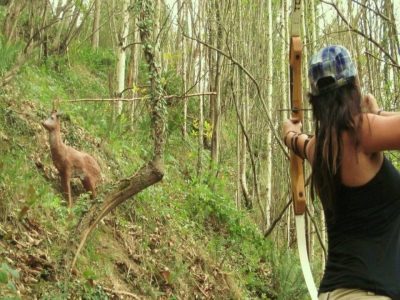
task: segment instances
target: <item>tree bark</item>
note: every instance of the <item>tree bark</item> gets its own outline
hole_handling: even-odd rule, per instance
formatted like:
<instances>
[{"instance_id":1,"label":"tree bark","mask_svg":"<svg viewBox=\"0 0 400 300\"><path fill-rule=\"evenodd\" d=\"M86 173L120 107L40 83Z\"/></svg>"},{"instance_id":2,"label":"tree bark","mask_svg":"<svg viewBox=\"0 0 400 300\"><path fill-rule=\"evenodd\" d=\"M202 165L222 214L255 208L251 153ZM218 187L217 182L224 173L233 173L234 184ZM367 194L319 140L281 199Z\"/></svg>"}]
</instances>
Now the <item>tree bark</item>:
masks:
<instances>
[{"instance_id":1,"label":"tree bark","mask_svg":"<svg viewBox=\"0 0 400 300\"><path fill-rule=\"evenodd\" d=\"M96 50L99 46L99 26L100 18L101 4L101 0L94 0L94 7L93 26L92 44L92 48Z\"/></svg>"},{"instance_id":2,"label":"tree bark","mask_svg":"<svg viewBox=\"0 0 400 300\"><path fill-rule=\"evenodd\" d=\"M125 82L126 60L126 47L128 38L129 30L129 14L128 7L130 0L124 0L123 2L122 13L123 17L120 26L120 30L118 34L117 53L117 65L116 69L117 79L116 77L117 85L117 89L118 97L121 98L124 96L122 94L125 89ZM123 102L118 100L117 105L117 116L120 116L122 114Z\"/></svg>"},{"instance_id":3,"label":"tree bark","mask_svg":"<svg viewBox=\"0 0 400 300\"><path fill-rule=\"evenodd\" d=\"M221 96L220 85L221 77L220 72L222 61L221 55L217 51L216 56L215 68L214 77L210 80L214 81L211 86L210 92L217 92L215 97L211 96L212 101L209 102L213 107L211 116L213 132L212 134L211 149L211 160L214 165L217 165L219 162L220 142L221 102ZM221 18L220 5L223 3L218 0L214 0L216 18L217 34L216 45L218 49L222 49L223 33ZM210 61L212 61L211 57L213 57L213 52L209 48L210 57ZM212 36L212 33L209 34Z\"/></svg>"}]
</instances>

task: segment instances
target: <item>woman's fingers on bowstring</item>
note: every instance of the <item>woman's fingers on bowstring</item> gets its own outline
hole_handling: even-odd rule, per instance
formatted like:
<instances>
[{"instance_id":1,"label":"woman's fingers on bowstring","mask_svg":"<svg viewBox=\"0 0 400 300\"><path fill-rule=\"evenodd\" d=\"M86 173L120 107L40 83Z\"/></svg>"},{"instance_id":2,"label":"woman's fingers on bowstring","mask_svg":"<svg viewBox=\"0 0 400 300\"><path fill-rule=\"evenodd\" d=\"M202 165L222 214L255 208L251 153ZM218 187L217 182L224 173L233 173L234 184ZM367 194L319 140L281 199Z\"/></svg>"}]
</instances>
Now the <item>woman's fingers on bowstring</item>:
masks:
<instances>
[{"instance_id":1,"label":"woman's fingers on bowstring","mask_svg":"<svg viewBox=\"0 0 400 300\"><path fill-rule=\"evenodd\" d=\"M287 119L284 121L281 136L282 134L282 138L290 131L301 132L302 128L302 124L300 120L298 119L296 119L292 118L294 119Z\"/></svg>"},{"instance_id":2,"label":"woman's fingers on bowstring","mask_svg":"<svg viewBox=\"0 0 400 300\"><path fill-rule=\"evenodd\" d=\"M363 104L364 106L367 110L367 112L376 114L379 110L379 106L376 99L372 94L368 93L363 100Z\"/></svg>"},{"instance_id":3,"label":"woman's fingers on bowstring","mask_svg":"<svg viewBox=\"0 0 400 300\"><path fill-rule=\"evenodd\" d=\"M295 118L291 118L290 120L293 124L297 124L300 123L301 125L301 121L299 119Z\"/></svg>"}]
</instances>

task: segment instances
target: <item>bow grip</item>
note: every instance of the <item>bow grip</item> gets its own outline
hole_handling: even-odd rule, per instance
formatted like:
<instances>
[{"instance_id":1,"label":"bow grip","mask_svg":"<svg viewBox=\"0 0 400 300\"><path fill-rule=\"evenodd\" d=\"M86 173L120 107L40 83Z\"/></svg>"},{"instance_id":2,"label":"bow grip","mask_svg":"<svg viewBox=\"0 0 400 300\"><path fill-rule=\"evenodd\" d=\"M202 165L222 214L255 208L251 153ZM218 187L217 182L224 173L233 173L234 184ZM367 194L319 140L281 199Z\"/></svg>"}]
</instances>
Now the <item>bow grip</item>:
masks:
<instances>
[{"instance_id":1,"label":"bow grip","mask_svg":"<svg viewBox=\"0 0 400 300\"><path fill-rule=\"evenodd\" d=\"M306 207L306 203L304 187L304 179L303 164L303 160L291 151L290 153L291 175L292 180L291 181L293 195L293 199L294 209L295 215L302 215L305 211Z\"/></svg>"},{"instance_id":2,"label":"bow grip","mask_svg":"<svg viewBox=\"0 0 400 300\"><path fill-rule=\"evenodd\" d=\"M291 65L293 83L292 88L292 118L297 118L298 120L302 120L302 101L301 68L302 47L302 43L299 36L292 36L290 44L290 67ZM306 206L304 182L304 175L303 160L291 151L290 156L292 185L294 209L295 215L301 215L305 212Z\"/></svg>"}]
</instances>

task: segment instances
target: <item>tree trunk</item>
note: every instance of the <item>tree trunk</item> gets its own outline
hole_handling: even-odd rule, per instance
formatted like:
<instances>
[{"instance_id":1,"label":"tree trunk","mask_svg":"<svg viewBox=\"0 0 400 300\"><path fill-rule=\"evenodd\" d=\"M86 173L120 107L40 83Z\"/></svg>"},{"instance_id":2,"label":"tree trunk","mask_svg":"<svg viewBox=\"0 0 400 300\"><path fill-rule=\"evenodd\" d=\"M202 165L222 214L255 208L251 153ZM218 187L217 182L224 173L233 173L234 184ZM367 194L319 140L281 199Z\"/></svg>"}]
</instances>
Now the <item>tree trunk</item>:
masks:
<instances>
[{"instance_id":1,"label":"tree trunk","mask_svg":"<svg viewBox=\"0 0 400 300\"><path fill-rule=\"evenodd\" d=\"M57 32L53 42L53 44L51 48L51 53L56 52L54 51L60 52L62 34L65 28L67 28L69 20L72 18L72 14L73 4L71 0L70 0L63 6L60 0L58 4L57 12L58 10L58 15L62 14L62 16L61 20L58 25Z\"/></svg>"},{"instance_id":2,"label":"tree trunk","mask_svg":"<svg viewBox=\"0 0 400 300\"><path fill-rule=\"evenodd\" d=\"M4 36L8 37L9 42L16 42L17 37L16 32L17 28L16 28L18 20L18 15L26 8L28 1L14 0L9 0L7 6L7 10L3 25L3 29L2 31Z\"/></svg>"},{"instance_id":3,"label":"tree trunk","mask_svg":"<svg viewBox=\"0 0 400 300\"><path fill-rule=\"evenodd\" d=\"M180 39L180 43L182 50L182 66L181 71L182 85L182 89L181 94L184 95L187 93L187 54L187 45L184 37L182 33L182 29ZM188 18L188 6L185 1L182 4L182 9L180 5L181 2L178 0L178 6L180 25L179 27L187 28L188 21L187 16ZM187 104L188 100L184 96L182 106L182 113L183 117L182 130L181 128L183 138L186 138L187 134Z\"/></svg>"},{"instance_id":4,"label":"tree trunk","mask_svg":"<svg viewBox=\"0 0 400 300\"><path fill-rule=\"evenodd\" d=\"M139 73L139 67L141 56L140 45L136 44L140 39L139 31L135 30L134 37L134 44L131 49L130 67L127 86L133 89L131 95L132 99L139 97L139 88L136 84L138 79ZM131 125L131 129L133 130L134 122L134 117L137 106L135 101L131 101L129 119Z\"/></svg>"},{"instance_id":5,"label":"tree trunk","mask_svg":"<svg viewBox=\"0 0 400 300\"><path fill-rule=\"evenodd\" d=\"M101 0L93 0L95 1L94 5L95 9L94 7L93 27L92 44L92 48L96 50L98 50L97 49L99 45L99 26L100 16Z\"/></svg>"},{"instance_id":6,"label":"tree trunk","mask_svg":"<svg viewBox=\"0 0 400 300\"><path fill-rule=\"evenodd\" d=\"M213 108L213 114L211 115L213 128L211 147L211 160L215 167L219 162L220 135L221 100L220 79L221 81L220 71L222 62L222 58L219 52L217 52L216 55L215 71L214 76L215 77L210 80L214 80L214 84L210 86L214 88L209 91L218 93L216 96L210 96L211 101ZM217 40L216 45L217 49L222 49L223 34L223 30L221 22L221 18L220 5L223 3L218 0L214 1L215 7L216 20L217 32ZM210 57L212 57L214 53L210 51ZM210 32L210 37L212 34Z\"/></svg>"},{"instance_id":7,"label":"tree trunk","mask_svg":"<svg viewBox=\"0 0 400 300\"><path fill-rule=\"evenodd\" d=\"M268 68L267 97L267 106L269 111L272 111L273 93L273 84L272 86L273 78L273 50L272 21L273 13L272 9L271 0L268 0L267 4L268 6L268 43L267 64ZM271 227L270 226L270 209L271 205L272 185L272 132L271 134L272 127L267 130L266 147L267 145L266 154L267 152L266 162L266 193L265 206L266 218L265 223L267 228Z\"/></svg>"},{"instance_id":8,"label":"tree trunk","mask_svg":"<svg viewBox=\"0 0 400 300\"><path fill-rule=\"evenodd\" d=\"M117 88L118 98L123 98L123 92L125 88L125 81L126 59L126 47L128 38L129 30L129 14L128 7L130 0L124 0L123 2L122 13L123 17L120 26L120 30L118 35L117 54L117 65L116 69L117 79L116 77L117 84ZM122 113L123 102L118 100L117 105L117 116L120 116Z\"/></svg>"},{"instance_id":9,"label":"tree trunk","mask_svg":"<svg viewBox=\"0 0 400 300\"><path fill-rule=\"evenodd\" d=\"M199 181L201 181L202 173L202 159L204 143L203 141L204 133L204 111L203 113L204 105L204 96L200 94L199 99L199 103L198 107L199 111L198 116L199 114L198 121L198 151L197 174ZM200 92L203 93L204 91L204 81L203 77L204 73L203 71L204 65L204 56L203 58L204 46L201 44L199 44L198 67L198 74L197 79L199 83ZM202 32L204 12L203 6L204 0L200 0L198 4L199 13L199 17L198 22L199 26L196 28L199 28L198 38L199 40Z\"/></svg>"}]
</instances>

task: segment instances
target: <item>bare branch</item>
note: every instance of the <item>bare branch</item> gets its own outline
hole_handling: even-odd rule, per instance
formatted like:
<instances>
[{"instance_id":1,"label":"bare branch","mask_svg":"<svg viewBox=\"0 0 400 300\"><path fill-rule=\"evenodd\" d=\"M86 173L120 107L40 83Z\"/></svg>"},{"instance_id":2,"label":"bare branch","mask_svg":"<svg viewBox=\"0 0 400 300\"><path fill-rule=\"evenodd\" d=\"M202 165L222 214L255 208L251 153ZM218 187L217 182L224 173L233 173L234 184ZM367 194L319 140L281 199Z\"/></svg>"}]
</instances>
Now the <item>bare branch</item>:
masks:
<instances>
[{"instance_id":1,"label":"bare branch","mask_svg":"<svg viewBox=\"0 0 400 300\"><path fill-rule=\"evenodd\" d=\"M115 98L86 98L67 100L62 100L62 102L112 102L121 101L126 102L130 102L135 101L142 100L146 99L146 96L142 97L139 97L127 99ZM218 94L215 92L207 92L203 93L199 93L182 95L168 95L164 97L165 99L178 98L187 98L199 96L214 95Z\"/></svg>"},{"instance_id":2,"label":"bare branch","mask_svg":"<svg viewBox=\"0 0 400 300\"><path fill-rule=\"evenodd\" d=\"M318 225L317 225L315 220L314 219L311 215L310 210L309 212L308 206L306 206L306 210L307 214L312 222L314 226L315 230L315 231L317 234L318 239L320 243L320 245L324 253L325 259L327 256L327 252L324 241L322 241L322 238L320 233L318 229Z\"/></svg>"},{"instance_id":3,"label":"bare branch","mask_svg":"<svg viewBox=\"0 0 400 300\"><path fill-rule=\"evenodd\" d=\"M278 217L273 221L271 225L264 233L264 237L265 237L269 236L277 224L281 219L283 216L285 212L288 208L292 202L292 200L290 199L282 210Z\"/></svg>"},{"instance_id":4,"label":"bare branch","mask_svg":"<svg viewBox=\"0 0 400 300\"><path fill-rule=\"evenodd\" d=\"M366 50L365 54L372 57L373 58L380 61L388 64L391 65L391 66L399 69L400 67L399 65L390 63L378 57L367 51Z\"/></svg>"},{"instance_id":5,"label":"bare branch","mask_svg":"<svg viewBox=\"0 0 400 300\"><path fill-rule=\"evenodd\" d=\"M349 30L358 34L365 38L367 40L374 44L383 54L389 58L393 65L398 66L399 66L396 60L375 40L370 36L368 36L363 32L351 26L347 19L345 18L339 9L336 4L324 0L320 0L320 2L330 5L337 11L337 13L342 20L347 26Z\"/></svg>"},{"instance_id":6,"label":"bare branch","mask_svg":"<svg viewBox=\"0 0 400 300\"><path fill-rule=\"evenodd\" d=\"M130 297L136 300L140 300L140 298L134 294L128 292L120 291L113 290L108 288L102 287L103 290L110 293L118 294L124 296Z\"/></svg>"},{"instance_id":7,"label":"bare branch","mask_svg":"<svg viewBox=\"0 0 400 300\"><path fill-rule=\"evenodd\" d=\"M194 40L215 51L216 51L221 54L228 59L235 65L237 66L249 77L256 87L257 93L261 100L262 106L267 117L268 122L270 126L271 131L273 134L276 140L283 151L286 157L289 158L289 155L286 149L286 147L283 143L280 137L275 128L271 118L270 113L269 113L262 95L260 87L257 81L247 69L230 55L229 55L221 50L200 40L196 38L191 37L184 33L182 33L185 37L189 39Z\"/></svg>"},{"instance_id":8,"label":"bare branch","mask_svg":"<svg viewBox=\"0 0 400 300\"><path fill-rule=\"evenodd\" d=\"M381 13L378 11L374 10L368 6L355 0L351 0L355 3L369 10L382 18L386 21L392 24L393 25L395 25L395 23L386 16Z\"/></svg>"}]
</instances>

